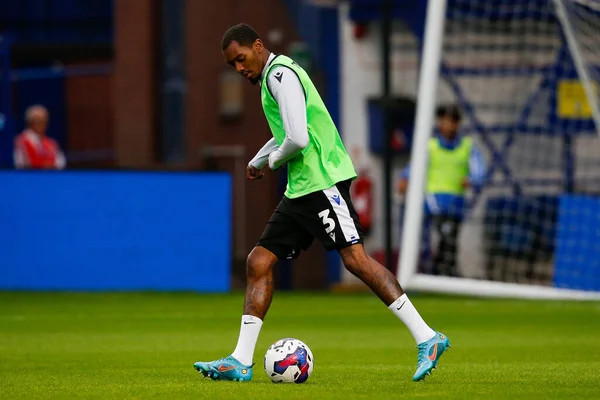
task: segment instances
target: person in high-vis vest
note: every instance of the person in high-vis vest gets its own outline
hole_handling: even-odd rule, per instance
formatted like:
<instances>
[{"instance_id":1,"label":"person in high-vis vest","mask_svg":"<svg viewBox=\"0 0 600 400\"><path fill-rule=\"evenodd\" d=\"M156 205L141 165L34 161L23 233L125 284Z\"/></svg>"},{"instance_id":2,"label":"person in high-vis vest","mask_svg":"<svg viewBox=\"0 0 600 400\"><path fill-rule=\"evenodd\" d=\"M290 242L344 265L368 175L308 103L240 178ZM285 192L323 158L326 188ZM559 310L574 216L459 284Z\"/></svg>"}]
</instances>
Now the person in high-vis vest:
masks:
<instances>
[{"instance_id":1,"label":"person in high-vis vest","mask_svg":"<svg viewBox=\"0 0 600 400\"><path fill-rule=\"evenodd\" d=\"M412 380L423 380L438 364L439 358L451 344L447 336L432 329L423 319L402 289L393 273L366 254L362 244L364 233L350 195L351 182L357 177L352 161L346 151L334 122L308 73L292 59L284 55L277 55L267 50L255 30L246 24L238 24L228 29L223 36L221 47L225 61L246 79L260 88L262 108L273 137L258 152L247 167L247 178L251 180L261 179L265 169L276 170L287 164L288 184L284 195L268 222L261 237L247 258L246 269L246 292L237 345L229 356L217 360L196 362L193 367L204 376L215 380L250 381L253 375L253 355L263 322L271 303L274 289L273 268L278 259L294 259L317 239L326 249L338 252L345 267L372 289L393 314L405 324L415 340L418 350L418 363ZM294 362L304 371L308 371L305 356L300 355ZM303 380L309 376L303 371L297 378Z\"/></svg>"},{"instance_id":2,"label":"person in high-vis vest","mask_svg":"<svg viewBox=\"0 0 600 400\"><path fill-rule=\"evenodd\" d=\"M435 137L431 138L428 144L429 158L425 195L425 222L424 227L425 255L424 272L431 273L437 275L460 276L457 263L458 249L458 236L460 232L460 226L465 214L467 204L465 196L468 189L482 186L486 176L486 165L483 155L470 138L459 134L461 115L460 109L454 105L438 107L437 114L437 131ZM437 249L432 259L428 254L430 226L436 231L439 238ZM402 171L398 190L403 194L407 191L410 165Z\"/></svg>"}]
</instances>

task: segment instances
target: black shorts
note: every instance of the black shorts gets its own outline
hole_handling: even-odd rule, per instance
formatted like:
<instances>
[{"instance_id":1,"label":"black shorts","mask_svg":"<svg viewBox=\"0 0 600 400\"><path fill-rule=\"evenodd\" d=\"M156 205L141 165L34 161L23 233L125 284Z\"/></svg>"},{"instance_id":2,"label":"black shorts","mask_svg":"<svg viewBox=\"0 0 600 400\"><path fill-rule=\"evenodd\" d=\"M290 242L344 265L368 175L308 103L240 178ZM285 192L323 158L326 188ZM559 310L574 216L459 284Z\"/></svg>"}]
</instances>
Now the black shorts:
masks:
<instances>
[{"instance_id":1,"label":"black shorts","mask_svg":"<svg viewBox=\"0 0 600 400\"><path fill-rule=\"evenodd\" d=\"M363 231L360 225L358 217L350 197L350 190L351 180L340 182L328 189L312 193L295 199L283 198L272 215L257 245L264 247L273 253L280 259L289 259L296 258L302 250L308 249L314 238L318 239L328 251L341 249L359 243L363 243Z\"/></svg>"}]
</instances>

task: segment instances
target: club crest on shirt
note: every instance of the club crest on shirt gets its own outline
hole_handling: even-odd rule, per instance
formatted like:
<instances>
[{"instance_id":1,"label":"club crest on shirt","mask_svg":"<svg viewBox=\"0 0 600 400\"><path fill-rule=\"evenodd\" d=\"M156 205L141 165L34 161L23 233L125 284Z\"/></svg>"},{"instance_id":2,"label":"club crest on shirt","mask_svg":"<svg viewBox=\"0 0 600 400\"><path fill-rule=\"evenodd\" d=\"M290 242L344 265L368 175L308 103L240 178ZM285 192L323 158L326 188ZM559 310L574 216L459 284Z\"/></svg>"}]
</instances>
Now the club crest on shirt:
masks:
<instances>
[{"instance_id":1,"label":"club crest on shirt","mask_svg":"<svg viewBox=\"0 0 600 400\"><path fill-rule=\"evenodd\" d=\"M274 74L275 79L277 79L281 84L283 73L283 71L279 71Z\"/></svg>"}]
</instances>

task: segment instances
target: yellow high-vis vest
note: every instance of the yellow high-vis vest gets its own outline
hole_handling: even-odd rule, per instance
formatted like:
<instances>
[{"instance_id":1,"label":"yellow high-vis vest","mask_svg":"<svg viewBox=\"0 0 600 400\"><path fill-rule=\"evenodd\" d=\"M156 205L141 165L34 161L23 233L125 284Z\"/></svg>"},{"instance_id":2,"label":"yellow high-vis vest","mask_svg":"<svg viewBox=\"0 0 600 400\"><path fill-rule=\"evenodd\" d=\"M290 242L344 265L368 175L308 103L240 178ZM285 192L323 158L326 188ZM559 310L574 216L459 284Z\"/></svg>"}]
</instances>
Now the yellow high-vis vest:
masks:
<instances>
[{"instance_id":1,"label":"yellow high-vis vest","mask_svg":"<svg viewBox=\"0 0 600 400\"><path fill-rule=\"evenodd\" d=\"M443 147L437 138L431 138L428 144L429 152L429 161L426 190L427 194L444 194L463 195L465 191L463 185L463 181L469 174L469 163L470 155L473 144L472 139L464 136L457 147L451 150Z\"/></svg>"}]
</instances>

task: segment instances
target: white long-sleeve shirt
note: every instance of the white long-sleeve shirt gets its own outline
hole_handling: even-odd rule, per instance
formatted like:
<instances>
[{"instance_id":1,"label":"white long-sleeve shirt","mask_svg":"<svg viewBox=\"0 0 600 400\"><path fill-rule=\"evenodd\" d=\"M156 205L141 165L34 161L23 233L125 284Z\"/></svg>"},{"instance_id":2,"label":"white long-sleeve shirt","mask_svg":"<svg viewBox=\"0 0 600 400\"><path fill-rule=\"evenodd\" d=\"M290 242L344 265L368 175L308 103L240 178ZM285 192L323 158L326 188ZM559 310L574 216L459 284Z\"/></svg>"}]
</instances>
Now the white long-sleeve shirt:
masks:
<instances>
[{"instance_id":1,"label":"white long-sleeve shirt","mask_svg":"<svg viewBox=\"0 0 600 400\"><path fill-rule=\"evenodd\" d=\"M271 70L266 82L271 93L278 104L286 136L283 142L279 147L274 138L267 142L250 162L249 165L259 169L263 168L268 161L269 167L274 170L278 169L289 160L298 154L308 145L309 139L307 124L306 101L303 87L296 73L285 66L276 66ZM268 61L262 72L262 78L276 55L272 53L269 57Z\"/></svg>"}]
</instances>

